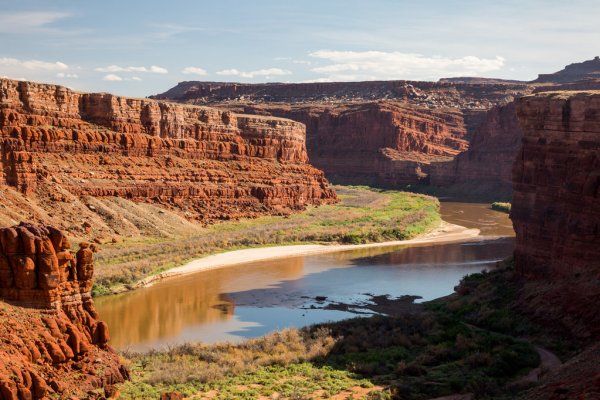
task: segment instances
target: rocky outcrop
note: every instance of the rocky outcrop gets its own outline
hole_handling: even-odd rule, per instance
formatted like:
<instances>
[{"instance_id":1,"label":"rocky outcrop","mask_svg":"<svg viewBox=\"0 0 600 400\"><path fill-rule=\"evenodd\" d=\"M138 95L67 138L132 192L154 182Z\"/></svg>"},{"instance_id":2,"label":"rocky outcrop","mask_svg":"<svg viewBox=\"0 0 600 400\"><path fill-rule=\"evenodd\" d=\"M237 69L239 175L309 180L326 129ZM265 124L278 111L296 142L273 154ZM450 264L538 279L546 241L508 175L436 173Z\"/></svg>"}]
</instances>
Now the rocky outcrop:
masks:
<instances>
[{"instance_id":1,"label":"rocky outcrop","mask_svg":"<svg viewBox=\"0 0 600 400\"><path fill-rule=\"evenodd\" d=\"M596 56L594 59L585 61L580 63L574 63L567 66L562 70L551 74L540 74L536 80L531 82L535 84L561 84L591 79L600 79L600 57Z\"/></svg>"},{"instance_id":2,"label":"rocky outcrop","mask_svg":"<svg viewBox=\"0 0 600 400\"><path fill-rule=\"evenodd\" d=\"M514 159L521 145L522 131L518 123L514 102L503 106L494 107L485 114L485 118L481 125L476 128L470 141L468 151L463 152L450 161L433 163L431 167L430 183L435 186L446 187L456 185L469 187L473 190L484 190L499 198L504 193L510 193L512 189L512 167Z\"/></svg>"},{"instance_id":3,"label":"rocky outcrop","mask_svg":"<svg viewBox=\"0 0 600 400\"><path fill-rule=\"evenodd\" d=\"M155 97L195 104L208 104L238 112L285 117L304 123L307 127L307 148L311 162L325 171L327 177L339 183L372 185L386 187L400 187L408 185L429 183L433 165L449 161L458 154L467 150L469 139L478 132L478 128L490 108L509 104L517 96L530 92L532 88L524 83L483 80L474 82L412 82L404 81L286 84L248 84L205 82L182 82L172 89ZM484 157L490 156L490 163L503 159L500 174L488 167L478 175L478 171L469 170L467 163L461 161L461 167L441 169L435 181L441 185L452 184L462 178L455 175L465 166L470 180L481 178L496 183L499 175L503 181L504 191L509 192L510 171L512 159L505 162L506 154L516 150L515 146L485 149L486 139L481 139L484 143L478 153L465 159L479 159L485 164ZM516 133L510 137L518 142L519 138Z\"/></svg>"},{"instance_id":4,"label":"rocky outcrop","mask_svg":"<svg viewBox=\"0 0 600 400\"><path fill-rule=\"evenodd\" d=\"M188 106L143 99L124 98L102 93L96 94L77 93L64 87L2 79L0 83L0 138L2 158L1 183L15 188L28 196L54 196L57 202L65 201L63 190L76 196L108 197L115 196L137 201L150 202L182 211L186 216L206 222L217 220L287 212L304 208L307 204L321 204L335 201L335 194L321 172L307 164L304 125L288 120L236 114L205 107ZM55 193L38 193L48 182L58 186Z\"/></svg>"},{"instance_id":5,"label":"rocky outcrop","mask_svg":"<svg viewBox=\"0 0 600 400\"><path fill-rule=\"evenodd\" d=\"M272 104L236 106L230 104L222 106L246 113L284 117L301 122L306 125L308 154L312 164L326 172L328 179L344 184L365 184L382 187L395 187L427 181L430 163L435 160L447 160L467 148L465 121L461 113L454 110L433 110L404 103L388 101L373 102L330 105L320 104L298 105L280 105Z\"/></svg>"},{"instance_id":6,"label":"rocky outcrop","mask_svg":"<svg viewBox=\"0 0 600 400\"><path fill-rule=\"evenodd\" d=\"M520 308L551 329L561 330L574 339L585 343L600 339L600 319L597 312L597 299L600 295L600 92L547 92L525 97L517 103L517 113L525 135L513 169L514 191L511 215L516 234L515 269L518 275L527 279L521 294Z\"/></svg>"},{"instance_id":7,"label":"rocky outcrop","mask_svg":"<svg viewBox=\"0 0 600 400\"><path fill-rule=\"evenodd\" d=\"M600 272L600 92L554 92L525 97L518 102L517 113L524 132L522 147L515 162L513 171L514 197L511 214L517 237L515 256L516 269L523 275L537 278L550 277L571 277L589 273L597 276Z\"/></svg>"},{"instance_id":8,"label":"rocky outcrop","mask_svg":"<svg viewBox=\"0 0 600 400\"><path fill-rule=\"evenodd\" d=\"M163 93L151 97L157 99L166 99L195 104L212 104L234 102L249 104L282 103L294 104L305 103L324 103L341 102L389 100L403 101L429 108L450 107L462 109L473 109L486 110L495 105L508 103L521 93L531 90L526 84L489 84L485 83L471 84L458 84L442 82L398 81L335 82L319 83L276 83L254 84L215 82L186 81Z\"/></svg>"},{"instance_id":9,"label":"rocky outcrop","mask_svg":"<svg viewBox=\"0 0 600 400\"><path fill-rule=\"evenodd\" d=\"M125 381L128 375L127 370L121 366L117 354L108 346L109 336L107 325L99 320L91 296L94 268L93 259L94 245L81 242L79 251L74 256L70 250L70 243L62 232L51 227L21 224L10 228L0 229L0 336L4 341L0 350L0 398L8 400L19 399L68 398L72 396L93 398L116 393L112 385Z\"/></svg>"}]
</instances>

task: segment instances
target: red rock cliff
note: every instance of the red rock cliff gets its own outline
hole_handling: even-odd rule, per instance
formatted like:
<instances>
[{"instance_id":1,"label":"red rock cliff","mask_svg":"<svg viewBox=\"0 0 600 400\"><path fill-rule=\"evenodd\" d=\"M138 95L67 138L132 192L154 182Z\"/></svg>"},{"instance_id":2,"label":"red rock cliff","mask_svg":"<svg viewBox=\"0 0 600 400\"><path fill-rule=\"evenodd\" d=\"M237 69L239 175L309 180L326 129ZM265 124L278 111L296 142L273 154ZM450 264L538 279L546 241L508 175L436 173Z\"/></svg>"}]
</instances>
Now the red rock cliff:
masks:
<instances>
[{"instance_id":1,"label":"red rock cliff","mask_svg":"<svg viewBox=\"0 0 600 400\"><path fill-rule=\"evenodd\" d=\"M295 105L266 104L245 106L230 104L220 106L253 114L274 115L302 122L307 128L307 147L311 163L325 171L329 179L344 184L365 184L388 187L417 183L427 179L430 162L437 160L447 160L467 148L465 121L461 113L452 109L432 110L407 103L388 101L326 105L318 103Z\"/></svg>"},{"instance_id":2,"label":"red rock cliff","mask_svg":"<svg viewBox=\"0 0 600 400\"><path fill-rule=\"evenodd\" d=\"M152 202L184 211L190 216L205 221L286 212L303 208L308 204L319 204L335 201L335 194L321 172L307 164L304 125L288 120L235 114L204 107L188 106L143 99L124 98L111 95L78 93L64 87L0 79L0 138L2 150L2 166L0 182L16 188L29 196L36 195L41 183L53 182L77 196L115 196L140 201Z\"/></svg>"},{"instance_id":3,"label":"red rock cliff","mask_svg":"<svg viewBox=\"0 0 600 400\"><path fill-rule=\"evenodd\" d=\"M524 133L522 147L515 162L513 171L514 195L511 215L517 236L515 255L516 269L523 275L533 277L571 277L592 272L597 276L600 272L600 92L554 92L525 97L518 102L517 111Z\"/></svg>"},{"instance_id":4,"label":"red rock cliff","mask_svg":"<svg viewBox=\"0 0 600 400\"><path fill-rule=\"evenodd\" d=\"M497 185L499 179L505 193L510 193L510 172L513 158L507 153L518 151L515 145L520 139L518 132L496 140L509 126L493 126L495 117L501 124L506 118L494 111L479 137L483 143L475 154L463 157L460 166L443 164L444 168L431 169L439 162L449 161L459 153L466 150L472 135L477 134L479 126L489 109L510 103L516 97L533 89L525 83L483 80L470 82L416 82L402 81L346 82L294 84L249 84L206 82L182 82L172 89L155 97L195 104L207 104L248 113L275 115L303 122L307 127L307 147L311 162L325 171L327 177L341 183L360 184L394 187L434 180L439 185L453 185L465 179L481 185L482 180ZM500 160L500 173L488 166L479 171L480 166L495 164ZM513 114L511 124L516 125L516 118Z\"/></svg>"},{"instance_id":5,"label":"red rock cliff","mask_svg":"<svg viewBox=\"0 0 600 400\"><path fill-rule=\"evenodd\" d=\"M4 339L0 352L0 399L10 400L17 399L68 398L72 396L94 398L103 392L108 395L114 393L113 384L121 382L128 377L127 371L120 365L118 357L108 346L109 335L107 325L98 319L90 293L94 271L93 258L94 246L83 242L75 256L70 251L70 243L62 232L51 227L22 224L14 227L0 229L0 337Z\"/></svg>"},{"instance_id":6,"label":"red rock cliff","mask_svg":"<svg viewBox=\"0 0 600 400\"><path fill-rule=\"evenodd\" d=\"M521 145L522 131L518 123L514 101L506 105L494 107L486 113L484 121L475 129L467 151L461 153L450 161L433 163L431 167L430 183L435 186L445 187L455 185L470 187L474 190L492 191L496 197L512 192L512 166L516 155Z\"/></svg>"}]
</instances>

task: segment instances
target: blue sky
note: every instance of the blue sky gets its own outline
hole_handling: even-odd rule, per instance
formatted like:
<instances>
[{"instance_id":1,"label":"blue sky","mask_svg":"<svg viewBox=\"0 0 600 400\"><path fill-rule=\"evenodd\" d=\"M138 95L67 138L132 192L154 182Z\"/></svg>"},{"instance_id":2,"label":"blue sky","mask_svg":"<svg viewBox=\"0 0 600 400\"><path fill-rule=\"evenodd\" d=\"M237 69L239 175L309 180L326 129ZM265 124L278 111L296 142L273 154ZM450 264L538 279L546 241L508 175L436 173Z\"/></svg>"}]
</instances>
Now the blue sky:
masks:
<instances>
[{"instance_id":1,"label":"blue sky","mask_svg":"<svg viewBox=\"0 0 600 400\"><path fill-rule=\"evenodd\" d=\"M144 0L60 1L0 0L0 76L61 84L83 91L104 91L133 96L144 96L161 92L184 80L259 82L349 81L383 79L437 80L441 77L470 75L529 80L541 73L555 72L568 63L582 61L600 54L600 2L584 0L559 1L551 0L489 1L415 0L317 0L214 0L210 1Z\"/></svg>"}]
</instances>

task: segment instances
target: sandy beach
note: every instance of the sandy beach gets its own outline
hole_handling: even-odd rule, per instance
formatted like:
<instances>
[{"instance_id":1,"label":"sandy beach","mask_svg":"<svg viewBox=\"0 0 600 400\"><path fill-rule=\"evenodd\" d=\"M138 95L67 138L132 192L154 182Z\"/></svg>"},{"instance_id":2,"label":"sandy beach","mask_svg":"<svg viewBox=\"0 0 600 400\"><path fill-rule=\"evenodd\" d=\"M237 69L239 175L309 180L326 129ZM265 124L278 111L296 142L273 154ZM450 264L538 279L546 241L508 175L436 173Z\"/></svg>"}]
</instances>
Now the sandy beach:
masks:
<instances>
[{"instance_id":1,"label":"sandy beach","mask_svg":"<svg viewBox=\"0 0 600 400\"><path fill-rule=\"evenodd\" d=\"M289 245L244 249L224 252L196 259L183 265L144 279L138 282L135 286L137 288L149 286L163 279L195 273L202 271L252 262L269 260L286 257L313 255L365 248L434 243L448 243L475 239L480 237L480 229L471 229L442 221L438 227L428 233L409 240L390 241L377 243L361 244L357 245L327 244Z\"/></svg>"}]
</instances>

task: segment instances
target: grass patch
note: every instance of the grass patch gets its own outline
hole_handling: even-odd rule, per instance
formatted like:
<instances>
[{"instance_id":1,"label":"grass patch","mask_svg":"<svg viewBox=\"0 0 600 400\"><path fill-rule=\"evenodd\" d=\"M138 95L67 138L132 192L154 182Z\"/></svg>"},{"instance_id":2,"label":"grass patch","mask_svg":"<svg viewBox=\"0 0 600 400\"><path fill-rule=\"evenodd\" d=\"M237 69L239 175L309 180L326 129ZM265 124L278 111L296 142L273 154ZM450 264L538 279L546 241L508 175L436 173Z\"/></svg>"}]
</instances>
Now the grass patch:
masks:
<instances>
[{"instance_id":1,"label":"grass patch","mask_svg":"<svg viewBox=\"0 0 600 400\"><path fill-rule=\"evenodd\" d=\"M130 284L146 277L177 266L196 258L224 251L263 246L308 243L339 243L354 244L408 239L428 231L439 223L439 202L432 197L397 191L372 189L365 187L349 187L337 186L336 190L341 200L339 204L316 207L310 207L305 211L287 216L269 216L221 223L205 227L193 235L167 238L152 237L128 239L122 242L105 244L96 259L96 287L93 292L98 295L112 292L116 286Z\"/></svg>"},{"instance_id":2,"label":"grass patch","mask_svg":"<svg viewBox=\"0 0 600 400\"><path fill-rule=\"evenodd\" d=\"M511 297L511 284L504 271L473 275L465 279L465 285L473 289L470 293L428 303L419 312L393 317L358 318L299 329L290 329L234 345L225 343L213 345L189 344L146 354L126 354L130 361L133 380L120 387L124 399L156 397L161 393L176 391L195 398L244 399L269 398L275 394L293 399L326 398L342 393L349 398L399 398L411 400L421 400L461 393L472 393L477 398L510 398L518 388L509 389L509 384L539 364L539 357L532 345L515 337L516 332L528 336L538 331L538 327L507 311Z\"/></svg>"},{"instance_id":3,"label":"grass patch","mask_svg":"<svg viewBox=\"0 0 600 400\"><path fill-rule=\"evenodd\" d=\"M511 203L505 202L495 202L491 204L491 209L497 211L503 212L506 213L510 213L511 209Z\"/></svg>"}]
</instances>

